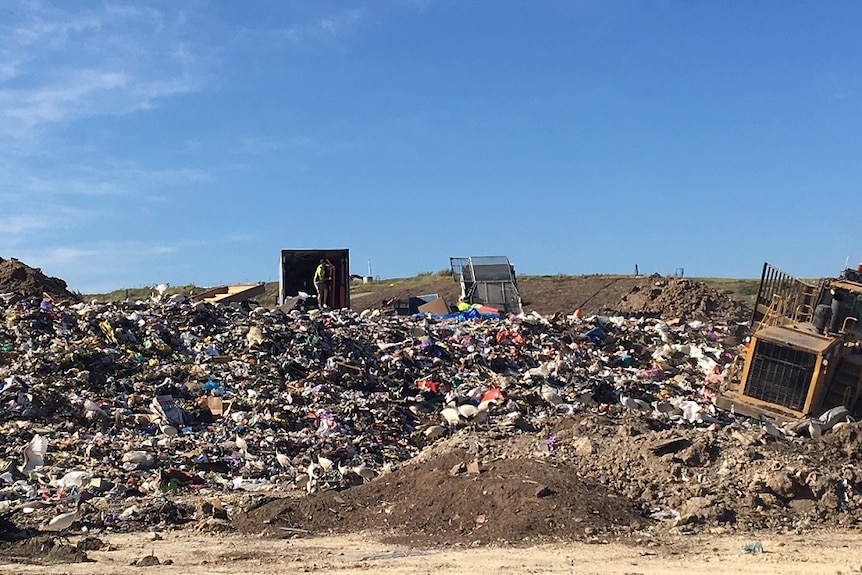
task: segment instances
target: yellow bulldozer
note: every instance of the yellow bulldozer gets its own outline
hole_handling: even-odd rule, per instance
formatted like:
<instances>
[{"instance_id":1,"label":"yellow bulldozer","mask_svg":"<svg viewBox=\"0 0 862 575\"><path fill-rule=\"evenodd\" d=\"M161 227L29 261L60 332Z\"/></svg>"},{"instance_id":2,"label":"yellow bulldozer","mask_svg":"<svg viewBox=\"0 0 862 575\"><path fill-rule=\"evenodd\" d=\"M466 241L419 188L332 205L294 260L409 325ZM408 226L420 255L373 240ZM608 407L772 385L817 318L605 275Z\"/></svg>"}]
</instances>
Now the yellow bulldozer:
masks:
<instances>
[{"instance_id":1,"label":"yellow bulldozer","mask_svg":"<svg viewBox=\"0 0 862 575\"><path fill-rule=\"evenodd\" d=\"M844 406L857 418L862 410L860 391L862 383L862 265L856 269L847 269L837 278L825 278L815 282L808 282L792 276L765 262L750 325L750 337L738 368L730 371L722 392L716 400L718 406L748 416L786 421L818 416L829 409Z\"/></svg>"}]
</instances>

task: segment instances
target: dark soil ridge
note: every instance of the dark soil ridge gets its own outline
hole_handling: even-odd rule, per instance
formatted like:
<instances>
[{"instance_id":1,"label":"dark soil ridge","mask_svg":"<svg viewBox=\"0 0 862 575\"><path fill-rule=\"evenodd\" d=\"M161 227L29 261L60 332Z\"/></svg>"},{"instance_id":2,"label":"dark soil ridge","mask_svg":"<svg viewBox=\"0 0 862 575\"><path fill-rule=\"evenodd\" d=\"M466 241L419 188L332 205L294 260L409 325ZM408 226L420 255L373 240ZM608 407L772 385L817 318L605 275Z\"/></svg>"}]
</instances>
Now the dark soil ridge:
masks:
<instances>
[{"instance_id":1,"label":"dark soil ridge","mask_svg":"<svg viewBox=\"0 0 862 575\"><path fill-rule=\"evenodd\" d=\"M364 531L376 532L388 541L416 547L431 547L439 545L504 543L509 544L529 544L549 540L581 540L596 537L625 537L648 523L633 501L616 494L594 481L584 480L567 468L550 461L532 457L481 459L463 448L435 456L346 491L329 491L298 499L275 499L232 519L232 525L243 532L282 536L293 530L303 530L315 535Z\"/></svg>"},{"instance_id":2,"label":"dark soil ridge","mask_svg":"<svg viewBox=\"0 0 862 575\"><path fill-rule=\"evenodd\" d=\"M60 278L46 276L40 269L31 267L15 258L6 259L0 258L0 294L9 294L9 301L17 301L23 299L37 298L47 294L56 301L79 301L80 297L68 290L66 282Z\"/></svg>"}]
</instances>

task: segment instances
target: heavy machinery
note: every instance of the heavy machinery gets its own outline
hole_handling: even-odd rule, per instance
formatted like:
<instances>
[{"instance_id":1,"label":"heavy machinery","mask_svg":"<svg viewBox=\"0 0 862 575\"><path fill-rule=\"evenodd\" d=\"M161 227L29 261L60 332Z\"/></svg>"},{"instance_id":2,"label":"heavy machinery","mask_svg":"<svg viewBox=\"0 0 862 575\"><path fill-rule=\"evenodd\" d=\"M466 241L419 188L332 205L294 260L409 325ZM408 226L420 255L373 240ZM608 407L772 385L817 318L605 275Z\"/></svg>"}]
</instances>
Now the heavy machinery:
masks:
<instances>
[{"instance_id":1,"label":"heavy machinery","mask_svg":"<svg viewBox=\"0 0 862 575\"><path fill-rule=\"evenodd\" d=\"M813 283L798 279L765 262L751 323L751 334L740 369L726 381L724 392L716 399L717 406L753 417L767 417L782 421L818 416L831 408L844 405L857 418L862 410L860 392L862 385L862 289L862 268L845 270L839 278L825 278Z\"/></svg>"}]
</instances>

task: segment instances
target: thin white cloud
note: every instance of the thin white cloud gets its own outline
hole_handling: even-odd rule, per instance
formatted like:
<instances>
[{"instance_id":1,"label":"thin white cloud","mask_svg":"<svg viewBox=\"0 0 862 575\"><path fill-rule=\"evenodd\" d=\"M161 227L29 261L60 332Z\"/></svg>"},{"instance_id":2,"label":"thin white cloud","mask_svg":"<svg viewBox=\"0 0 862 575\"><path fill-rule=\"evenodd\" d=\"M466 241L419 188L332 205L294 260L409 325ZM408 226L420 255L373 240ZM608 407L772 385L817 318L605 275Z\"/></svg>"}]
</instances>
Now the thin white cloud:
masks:
<instances>
[{"instance_id":1,"label":"thin white cloud","mask_svg":"<svg viewBox=\"0 0 862 575\"><path fill-rule=\"evenodd\" d=\"M12 169L0 170L1 176L16 183L14 188L0 193L0 197L11 204L15 203L23 208L29 206L35 210L41 210L41 206L33 201L36 197L41 202L67 197L70 201L88 198L123 198L126 203L133 201L141 202L160 197L162 192L152 192L148 190L164 190L182 186L212 182L215 178L209 171L197 168L185 167L170 169L151 169L129 164L112 164L107 162L102 166L78 164L73 166L55 166L47 173L37 175Z\"/></svg>"},{"instance_id":2,"label":"thin white cloud","mask_svg":"<svg viewBox=\"0 0 862 575\"><path fill-rule=\"evenodd\" d=\"M42 251L38 255L34 254L32 257L34 262L38 263L39 267L46 268L51 268L79 262L84 259L90 259L102 257L104 252L97 249L88 249L64 247L57 247Z\"/></svg>"},{"instance_id":3,"label":"thin white cloud","mask_svg":"<svg viewBox=\"0 0 862 575\"><path fill-rule=\"evenodd\" d=\"M124 88L129 82L129 78L118 72L102 72L94 70L76 70L69 73L66 78L49 86L34 89L0 90L0 107L7 127L19 130L18 135L23 136L35 127L54 122L59 122L80 117L104 114L105 110L102 105L111 92Z\"/></svg>"},{"instance_id":4,"label":"thin white cloud","mask_svg":"<svg viewBox=\"0 0 862 575\"><path fill-rule=\"evenodd\" d=\"M177 248L174 246L156 245L158 246L147 246L145 252L151 255L163 255L175 253L177 252Z\"/></svg>"},{"instance_id":5,"label":"thin white cloud","mask_svg":"<svg viewBox=\"0 0 862 575\"><path fill-rule=\"evenodd\" d=\"M32 175L26 171L14 171L0 169L0 181L6 177L15 182L14 189L0 190L0 254L19 253L22 249L26 251L45 250L54 242L73 242L76 247L96 229L102 229L104 233L116 234L123 221L133 226L134 214L176 203L176 190L187 192L192 186L196 189L212 180L211 173L197 168L146 169L139 166L107 164L103 166L88 166L84 165L52 167L49 173ZM164 254L176 249L168 245L161 249L157 246L147 246L155 252ZM40 252L35 256L50 262L58 261L52 255ZM93 249L85 248L81 256L94 253ZM137 253L146 253L145 249L136 246ZM98 260L87 263L98 265Z\"/></svg>"},{"instance_id":6,"label":"thin white cloud","mask_svg":"<svg viewBox=\"0 0 862 575\"><path fill-rule=\"evenodd\" d=\"M5 236L11 236L13 237L38 231L49 228L52 223L52 218L37 214L17 214L0 217L0 237Z\"/></svg>"},{"instance_id":7,"label":"thin white cloud","mask_svg":"<svg viewBox=\"0 0 862 575\"><path fill-rule=\"evenodd\" d=\"M133 114L161 120L162 116L142 112L157 109L175 96L197 92L220 82L214 72L220 68L222 58L244 58L213 39L213 34L232 33L232 25L198 26L209 15L186 8L185 0L155 5L144 3L70 3L35 0L12 0L0 10L0 254L21 259L69 282L71 289L94 292L101 286L131 285L147 266L165 274L166 261L208 248L260 241L258 236L239 227L234 233L205 239L181 227L166 231L148 224L148 218L173 216L193 203L197 194L209 193L217 174L236 169L242 163L216 163L205 153L212 147L207 135L166 143L166 148L152 155L142 148L149 140L129 140L115 130L134 126L138 118L114 119ZM341 10L321 19L318 14L284 29L248 32L248 48L255 53L271 52L273 42L305 42L316 47L337 46L366 21L362 10ZM327 151L312 137L251 136L229 149L251 155L302 149L319 154ZM247 157L247 169L257 169L256 159ZM199 167L205 160L213 162L211 170ZM166 153L179 147L181 159Z\"/></svg>"},{"instance_id":8,"label":"thin white cloud","mask_svg":"<svg viewBox=\"0 0 862 575\"><path fill-rule=\"evenodd\" d=\"M414 9L420 12L423 12L433 3L432 0L395 0L394 3L397 6L403 6Z\"/></svg>"},{"instance_id":9,"label":"thin white cloud","mask_svg":"<svg viewBox=\"0 0 862 575\"><path fill-rule=\"evenodd\" d=\"M276 152L301 153L310 153L318 155L323 155L349 149L361 149L362 143L355 141L338 141L325 143L314 137L305 135L294 135L278 138L271 138L251 136L242 137L230 148L241 154L253 156L262 155ZM242 170L255 166L243 163L236 163L223 166L228 169L235 170Z\"/></svg>"},{"instance_id":10,"label":"thin white cloud","mask_svg":"<svg viewBox=\"0 0 862 575\"><path fill-rule=\"evenodd\" d=\"M107 263L118 269L125 267L121 261L130 259L130 254L134 254L135 259L138 259L174 253L178 250L175 246L157 243L153 244L142 242L111 242L79 245L75 247L59 246L48 246L38 249L26 251L22 256L15 256L31 265L42 267L57 266L68 264L82 264L86 266L100 262Z\"/></svg>"},{"instance_id":11,"label":"thin white cloud","mask_svg":"<svg viewBox=\"0 0 862 575\"><path fill-rule=\"evenodd\" d=\"M14 254L7 253L0 235L0 257L13 256L33 267L40 268L48 275L58 277L67 282L71 290L86 293L103 293L122 287L140 287L141 268L161 270L146 281L150 283L157 283L170 279L159 275L170 268L176 282L176 273L186 268L182 258L191 256L198 250L223 246L227 248L238 243L253 243L260 240L259 234L238 232L211 236L182 236L167 238L154 237L149 240L131 240L79 242L73 246L50 244L41 247L16 250ZM189 278L183 281L193 281Z\"/></svg>"},{"instance_id":12,"label":"thin white cloud","mask_svg":"<svg viewBox=\"0 0 862 575\"><path fill-rule=\"evenodd\" d=\"M111 291L121 286L134 287L139 284L133 279L143 262L164 257L178 251L175 246L163 244L150 244L142 242L108 242L74 246L50 246L16 252L15 257L33 267L39 268L47 275L61 278L66 281L70 290L86 293L101 293Z\"/></svg>"},{"instance_id":13,"label":"thin white cloud","mask_svg":"<svg viewBox=\"0 0 862 575\"><path fill-rule=\"evenodd\" d=\"M34 47L38 46L44 49L59 49L67 43L72 36L98 31L102 26L100 19L94 16L74 16L68 12L54 11L30 11L22 7L17 13L24 15L25 21L3 27L11 31L10 35L11 41L25 47Z\"/></svg>"},{"instance_id":14,"label":"thin white cloud","mask_svg":"<svg viewBox=\"0 0 862 575\"><path fill-rule=\"evenodd\" d=\"M17 76L20 72L21 67L23 64L22 60L18 59L13 59L15 56L8 55L4 52L0 52L0 83L7 81Z\"/></svg>"},{"instance_id":15,"label":"thin white cloud","mask_svg":"<svg viewBox=\"0 0 862 575\"><path fill-rule=\"evenodd\" d=\"M330 35L339 35L353 29L364 21L364 11L360 9L346 9L339 13L318 20L315 25L308 29L313 34L324 33Z\"/></svg>"},{"instance_id":16,"label":"thin white cloud","mask_svg":"<svg viewBox=\"0 0 862 575\"><path fill-rule=\"evenodd\" d=\"M351 8L335 12L326 16L281 27L265 28L243 28L234 37L234 42L241 44L252 43L256 46L265 43L301 45L306 42L323 39L332 40L339 39L349 35L356 29L365 24L367 20L366 12L361 9Z\"/></svg>"},{"instance_id":17,"label":"thin white cloud","mask_svg":"<svg viewBox=\"0 0 862 575\"><path fill-rule=\"evenodd\" d=\"M169 170L156 170L136 169L131 171L127 176L131 175L139 181L143 181L158 184L164 186L176 186L191 183L204 183L213 181L212 175L208 172L204 170L192 168L181 168Z\"/></svg>"},{"instance_id":18,"label":"thin white cloud","mask_svg":"<svg viewBox=\"0 0 862 575\"><path fill-rule=\"evenodd\" d=\"M5 136L23 139L37 137L41 129L84 118L125 114L152 108L159 99L200 89L206 71L189 40L190 33L182 23L186 18L170 18L158 10L117 4L82 10L78 4L18 3L9 9L13 22L0 23L0 129Z\"/></svg>"},{"instance_id":19,"label":"thin white cloud","mask_svg":"<svg viewBox=\"0 0 862 575\"><path fill-rule=\"evenodd\" d=\"M66 196L83 197L116 197L129 195L131 192L122 188L113 180L102 173L88 173L77 170L73 173L56 168L53 175L38 176L22 174L18 176L18 195L24 204L32 204L33 199L37 198L41 201L49 201L53 198ZM40 206L32 206L38 209Z\"/></svg>"},{"instance_id":20,"label":"thin white cloud","mask_svg":"<svg viewBox=\"0 0 862 575\"><path fill-rule=\"evenodd\" d=\"M286 145L283 141L267 139L255 137L245 137L240 139L238 146L238 151L242 153L255 155L269 152L282 150Z\"/></svg>"},{"instance_id":21,"label":"thin white cloud","mask_svg":"<svg viewBox=\"0 0 862 575\"><path fill-rule=\"evenodd\" d=\"M73 206L62 205L48 201L38 195L34 195L30 201L30 205L24 210L16 208L9 211L9 215L0 216L0 234L12 234L15 230L40 229L52 227L66 227L69 221L87 218L88 210Z\"/></svg>"},{"instance_id":22,"label":"thin white cloud","mask_svg":"<svg viewBox=\"0 0 862 575\"><path fill-rule=\"evenodd\" d=\"M117 17L129 20L146 20L151 22L155 30L162 30L165 26L165 17L163 13L156 9L145 5L117 4L108 4L103 7L105 13Z\"/></svg>"}]
</instances>

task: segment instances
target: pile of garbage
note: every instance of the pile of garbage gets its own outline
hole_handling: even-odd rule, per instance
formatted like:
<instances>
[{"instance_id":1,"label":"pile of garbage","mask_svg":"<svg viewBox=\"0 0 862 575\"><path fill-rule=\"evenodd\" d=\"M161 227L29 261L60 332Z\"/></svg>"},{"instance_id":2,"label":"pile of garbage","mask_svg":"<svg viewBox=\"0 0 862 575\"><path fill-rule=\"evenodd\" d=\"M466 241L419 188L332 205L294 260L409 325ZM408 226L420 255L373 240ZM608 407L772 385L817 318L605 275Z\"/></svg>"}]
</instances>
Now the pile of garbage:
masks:
<instances>
[{"instance_id":1,"label":"pile of garbage","mask_svg":"<svg viewBox=\"0 0 862 575\"><path fill-rule=\"evenodd\" d=\"M27 530L50 518L76 521L96 530L150 529L155 525L255 523L299 532L373 523L383 512L393 518L392 529L431 529L432 518L440 523L440 542L456 535L480 541L475 532L506 533L506 525L488 526L494 511L479 502L459 510L461 530L447 531L453 515L441 512L418 524L409 513L351 504L353 496L388 506L401 499L401 510L439 505L447 489L438 474L433 488L404 489L409 476L418 481L446 465L453 495L464 491L458 477L479 477L504 459L542 462L551 467L530 496L537 500L535 513L582 509L584 493L572 498L571 509L559 505L574 476L589 484L596 501L612 501L626 510L625 529L641 529L644 520L685 525L772 525L800 497L811 505L797 508L807 522L857 521L862 507L862 474L848 458L858 444L859 428L838 414L818 430L818 445L800 454L798 444L810 443L805 426L782 429L737 419L712 405L723 374L738 353L742 334L738 323L666 322L658 318L532 314L461 321L430 316L392 317L379 311L319 310L285 312L250 306L216 306L175 295L142 301L58 303L47 297L20 299L0 312L0 457L0 511ZM560 518L539 525L524 523L524 533L577 536ZM601 508L588 513L589 536L600 533ZM228 506L231 494L248 495L247 505ZM296 511L301 506L341 510L333 514ZM533 486L538 480L513 477L512 484ZM619 533L620 521L605 517L603 524ZM831 451L821 447L830 434L836 436ZM846 452L836 463L821 458Z\"/></svg>"}]
</instances>

